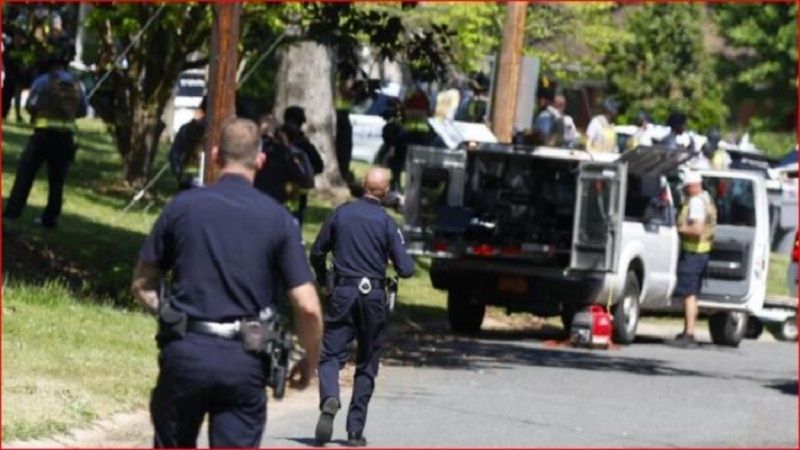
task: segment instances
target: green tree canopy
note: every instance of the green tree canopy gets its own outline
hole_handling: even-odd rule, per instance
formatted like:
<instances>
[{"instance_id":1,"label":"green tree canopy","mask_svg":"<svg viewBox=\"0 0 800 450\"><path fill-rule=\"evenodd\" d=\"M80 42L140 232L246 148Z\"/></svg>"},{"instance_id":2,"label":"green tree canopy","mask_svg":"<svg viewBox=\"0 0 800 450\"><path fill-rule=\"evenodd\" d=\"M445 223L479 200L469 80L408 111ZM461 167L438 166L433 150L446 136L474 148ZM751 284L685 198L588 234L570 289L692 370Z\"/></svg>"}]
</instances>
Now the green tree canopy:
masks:
<instances>
[{"instance_id":1,"label":"green tree canopy","mask_svg":"<svg viewBox=\"0 0 800 450\"><path fill-rule=\"evenodd\" d=\"M688 114L690 128L702 131L711 126L721 126L728 114L728 109L723 103L723 91L715 76L711 59L705 49L701 24L702 6L694 4L648 4L629 8L626 24L631 39L613 45L606 59L606 68L610 94L615 96L623 103L624 115L631 122L641 108L646 111L658 122L664 122L672 110L682 110Z\"/></svg>"},{"instance_id":2,"label":"green tree canopy","mask_svg":"<svg viewBox=\"0 0 800 450\"><path fill-rule=\"evenodd\" d=\"M715 17L719 30L729 48L724 52L720 61L720 73L727 85L729 97L759 99L765 113L759 116L753 124L757 128L789 128L794 126L796 109L797 45L796 23L797 7L796 3L769 3L765 4L719 4L714 7Z\"/></svg>"}]
</instances>

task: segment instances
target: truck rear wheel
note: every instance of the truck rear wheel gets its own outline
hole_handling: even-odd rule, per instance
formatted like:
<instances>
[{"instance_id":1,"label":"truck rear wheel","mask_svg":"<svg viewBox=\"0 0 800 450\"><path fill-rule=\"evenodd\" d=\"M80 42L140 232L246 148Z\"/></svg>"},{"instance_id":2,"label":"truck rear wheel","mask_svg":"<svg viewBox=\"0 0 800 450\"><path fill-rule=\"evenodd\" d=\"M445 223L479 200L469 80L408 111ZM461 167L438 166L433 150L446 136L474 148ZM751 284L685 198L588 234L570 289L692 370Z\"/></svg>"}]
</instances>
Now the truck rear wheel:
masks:
<instances>
[{"instance_id":1,"label":"truck rear wheel","mask_svg":"<svg viewBox=\"0 0 800 450\"><path fill-rule=\"evenodd\" d=\"M485 304L478 299L462 292L454 291L448 291L448 319L453 332L461 334L477 334L480 330L485 313Z\"/></svg>"},{"instance_id":2,"label":"truck rear wheel","mask_svg":"<svg viewBox=\"0 0 800 450\"><path fill-rule=\"evenodd\" d=\"M781 322L770 326L770 331L776 339L783 341L793 341L798 339L798 332L797 328L796 317L792 316Z\"/></svg>"},{"instance_id":3,"label":"truck rear wheel","mask_svg":"<svg viewBox=\"0 0 800 450\"><path fill-rule=\"evenodd\" d=\"M758 339L762 334L764 329L764 325L758 318L753 316L749 316L745 334L744 338L751 339Z\"/></svg>"},{"instance_id":4,"label":"truck rear wheel","mask_svg":"<svg viewBox=\"0 0 800 450\"><path fill-rule=\"evenodd\" d=\"M726 346L737 347L743 338L747 329L747 313L736 311L725 311L712 314L709 319L709 329L713 343Z\"/></svg>"},{"instance_id":5,"label":"truck rear wheel","mask_svg":"<svg viewBox=\"0 0 800 450\"><path fill-rule=\"evenodd\" d=\"M626 278L625 286L622 298L612 307L613 321L613 339L615 343L628 345L634 341L640 315L640 309L639 298L641 294L640 284L635 272L629 271Z\"/></svg>"}]
</instances>

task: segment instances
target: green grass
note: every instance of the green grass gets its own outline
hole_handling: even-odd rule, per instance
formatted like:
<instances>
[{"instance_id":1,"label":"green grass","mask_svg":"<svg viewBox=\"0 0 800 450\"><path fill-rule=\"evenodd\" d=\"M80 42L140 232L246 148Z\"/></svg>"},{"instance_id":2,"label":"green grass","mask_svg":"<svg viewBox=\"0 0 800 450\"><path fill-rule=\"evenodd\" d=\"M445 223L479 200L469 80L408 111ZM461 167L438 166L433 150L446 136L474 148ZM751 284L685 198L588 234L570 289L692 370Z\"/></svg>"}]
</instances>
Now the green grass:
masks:
<instances>
[{"instance_id":1,"label":"green grass","mask_svg":"<svg viewBox=\"0 0 800 450\"><path fill-rule=\"evenodd\" d=\"M789 296L789 293L787 283L787 271L789 263L789 255L773 253L771 256L767 281L767 296Z\"/></svg>"},{"instance_id":2,"label":"green grass","mask_svg":"<svg viewBox=\"0 0 800 450\"><path fill-rule=\"evenodd\" d=\"M150 389L154 385L156 369L154 340L155 323L153 318L138 312L132 312L79 300L62 283L52 282L41 286L10 284L5 287L3 307L4 322L3 333L3 440L8 441L32 438L66 432L69 428L118 412L146 406Z\"/></svg>"}]
</instances>

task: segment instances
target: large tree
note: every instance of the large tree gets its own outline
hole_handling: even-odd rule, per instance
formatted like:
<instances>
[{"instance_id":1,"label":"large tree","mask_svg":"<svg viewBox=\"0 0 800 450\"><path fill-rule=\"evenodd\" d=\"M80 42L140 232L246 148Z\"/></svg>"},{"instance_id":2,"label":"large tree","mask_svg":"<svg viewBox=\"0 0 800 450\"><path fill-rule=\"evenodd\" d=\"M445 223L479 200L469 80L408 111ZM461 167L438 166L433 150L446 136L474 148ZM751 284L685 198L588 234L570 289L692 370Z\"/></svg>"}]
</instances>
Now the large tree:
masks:
<instances>
[{"instance_id":1,"label":"large tree","mask_svg":"<svg viewBox=\"0 0 800 450\"><path fill-rule=\"evenodd\" d=\"M164 128L161 118L172 93L175 82L181 72L191 68L203 67L207 62L204 58L190 61L189 56L207 46L211 28L211 10L207 4L172 3L167 4L115 3L94 6L87 19L87 25L100 41L99 53L96 57L102 72L111 69L111 75L92 100L92 104L112 132L123 163L124 178L130 184L140 184L151 170L160 138ZM152 23L142 36L141 41L133 45L120 66L114 67L113 62L152 18Z\"/></svg>"},{"instance_id":2,"label":"large tree","mask_svg":"<svg viewBox=\"0 0 800 450\"><path fill-rule=\"evenodd\" d=\"M333 142L335 119L333 101L336 72L339 63L344 61L358 66L360 50L365 47L373 49L379 59L398 61L409 69L411 77L416 81L431 81L446 78L450 64L450 39L453 33L443 23L419 27L404 22L402 13L407 7L399 6L377 9L349 3L311 3L287 8L285 13L297 29L297 33L279 53L279 66L275 89L275 114L279 116L287 105L297 105L305 108L308 120L309 137L322 153L326 169L318 181L318 187L327 188L344 185L338 169Z\"/></svg>"},{"instance_id":3,"label":"large tree","mask_svg":"<svg viewBox=\"0 0 800 450\"><path fill-rule=\"evenodd\" d=\"M694 4L651 4L627 7L626 27L631 34L630 39L614 45L606 60L606 70L610 93L622 101L627 119L632 120L640 109L648 111L656 121L663 122L672 110L680 109L688 114L691 128L703 130L710 126L720 126L726 118L728 111L722 100L723 92L714 74L711 58L705 47L703 33L701 28L702 6Z\"/></svg>"},{"instance_id":4,"label":"large tree","mask_svg":"<svg viewBox=\"0 0 800 450\"><path fill-rule=\"evenodd\" d=\"M796 3L771 3L767 4L720 4L714 6L715 17L718 28L728 47L722 52L719 70L727 85L732 102L743 98L757 100L764 113L755 119L754 128L791 128L795 127L797 80L797 30L796 26L797 7Z\"/></svg>"}]
</instances>

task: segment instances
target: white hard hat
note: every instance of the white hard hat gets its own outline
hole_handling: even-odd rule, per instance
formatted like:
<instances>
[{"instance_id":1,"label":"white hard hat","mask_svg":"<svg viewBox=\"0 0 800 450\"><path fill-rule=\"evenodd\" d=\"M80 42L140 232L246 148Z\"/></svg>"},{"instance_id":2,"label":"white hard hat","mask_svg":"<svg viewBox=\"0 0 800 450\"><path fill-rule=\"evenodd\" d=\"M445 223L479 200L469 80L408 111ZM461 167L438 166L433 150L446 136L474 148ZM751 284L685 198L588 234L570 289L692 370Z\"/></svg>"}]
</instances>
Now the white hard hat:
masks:
<instances>
[{"instance_id":1,"label":"white hard hat","mask_svg":"<svg viewBox=\"0 0 800 450\"><path fill-rule=\"evenodd\" d=\"M702 183L702 177L700 173L696 171L689 171L684 173L683 180L683 187L691 184L695 184Z\"/></svg>"}]
</instances>

